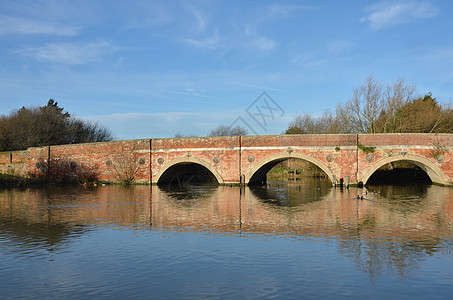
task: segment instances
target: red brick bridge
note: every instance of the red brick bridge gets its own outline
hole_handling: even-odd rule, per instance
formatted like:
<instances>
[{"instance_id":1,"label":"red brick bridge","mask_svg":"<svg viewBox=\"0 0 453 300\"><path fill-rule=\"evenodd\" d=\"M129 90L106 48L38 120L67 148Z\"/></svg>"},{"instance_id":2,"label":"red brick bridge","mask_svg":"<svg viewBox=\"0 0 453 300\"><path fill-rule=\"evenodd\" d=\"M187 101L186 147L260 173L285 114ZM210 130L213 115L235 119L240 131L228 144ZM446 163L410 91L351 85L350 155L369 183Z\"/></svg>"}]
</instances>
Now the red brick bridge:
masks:
<instances>
[{"instance_id":1,"label":"red brick bridge","mask_svg":"<svg viewBox=\"0 0 453 300\"><path fill-rule=\"evenodd\" d=\"M267 172L278 163L290 158L297 158L313 163L324 171L333 184L343 183L353 185L361 183L365 184L374 172L388 163L399 161L406 161L419 167L427 173L433 183L444 185L453 185L453 134L341 134L339 135L293 135L210 137L147 139L56 146L32 148L22 151L0 153L0 171L25 175L30 174L41 175L59 172L74 178L93 176L100 180L118 181L122 173L133 172L134 180L144 183L166 183L183 180L189 171L196 171L221 184L260 184L265 181Z\"/></svg>"}]
</instances>

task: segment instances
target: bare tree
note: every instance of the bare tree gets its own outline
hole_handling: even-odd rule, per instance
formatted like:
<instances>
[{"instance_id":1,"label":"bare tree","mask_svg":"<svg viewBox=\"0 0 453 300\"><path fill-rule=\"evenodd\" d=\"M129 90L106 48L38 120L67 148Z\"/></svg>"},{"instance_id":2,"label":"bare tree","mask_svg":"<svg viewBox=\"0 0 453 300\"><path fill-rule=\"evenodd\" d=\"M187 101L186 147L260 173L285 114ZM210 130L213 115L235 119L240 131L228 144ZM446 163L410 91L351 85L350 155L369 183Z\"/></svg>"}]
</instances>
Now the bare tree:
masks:
<instances>
[{"instance_id":1,"label":"bare tree","mask_svg":"<svg viewBox=\"0 0 453 300\"><path fill-rule=\"evenodd\" d=\"M174 138L178 138L191 137L197 137L197 136L192 134L186 135L182 134L181 132L177 132L174 136Z\"/></svg>"},{"instance_id":2,"label":"bare tree","mask_svg":"<svg viewBox=\"0 0 453 300\"><path fill-rule=\"evenodd\" d=\"M377 81L371 74L360 87L354 90L354 93L352 98L344 104L340 103L337 107L337 116L346 127L348 131L356 133L373 133L377 132L376 123L380 115L384 108L383 95L382 88L383 90L383 84Z\"/></svg>"},{"instance_id":3,"label":"bare tree","mask_svg":"<svg viewBox=\"0 0 453 300\"><path fill-rule=\"evenodd\" d=\"M120 180L126 185L130 185L134 183L136 177L140 170L141 165L145 163L143 158L138 158L136 153L132 152L122 151L114 154L113 160L110 164Z\"/></svg>"},{"instance_id":4,"label":"bare tree","mask_svg":"<svg viewBox=\"0 0 453 300\"><path fill-rule=\"evenodd\" d=\"M232 136L247 135L248 133L247 129L238 125L233 127L224 125L221 125L216 128L211 130L208 135L209 136L211 137L216 136Z\"/></svg>"},{"instance_id":5,"label":"bare tree","mask_svg":"<svg viewBox=\"0 0 453 300\"><path fill-rule=\"evenodd\" d=\"M303 115L299 115L290 123L288 129L284 132L287 134L333 134L344 133L345 130L337 116L327 111L325 111L323 115L317 116L312 116L311 114L305 113Z\"/></svg>"},{"instance_id":6,"label":"bare tree","mask_svg":"<svg viewBox=\"0 0 453 300\"><path fill-rule=\"evenodd\" d=\"M321 116L315 117L306 113L297 117L289 125L286 134L356 133L453 133L453 111L451 103L446 105L440 105L430 92L423 97L416 96L416 86L406 83L404 79L400 79L393 83L385 85L377 80L373 76L369 76L361 86L355 90L352 98L344 103L338 103L335 114L325 113Z\"/></svg>"},{"instance_id":7,"label":"bare tree","mask_svg":"<svg viewBox=\"0 0 453 300\"><path fill-rule=\"evenodd\" d=\"M408 84L402 78L392 84L388 84L383 95L383 109L376 125L377 132L390 133L400 132L401 126L404 124L406 115L404 109L415 97L416 86Z\"/></svg>"}]
</instances>

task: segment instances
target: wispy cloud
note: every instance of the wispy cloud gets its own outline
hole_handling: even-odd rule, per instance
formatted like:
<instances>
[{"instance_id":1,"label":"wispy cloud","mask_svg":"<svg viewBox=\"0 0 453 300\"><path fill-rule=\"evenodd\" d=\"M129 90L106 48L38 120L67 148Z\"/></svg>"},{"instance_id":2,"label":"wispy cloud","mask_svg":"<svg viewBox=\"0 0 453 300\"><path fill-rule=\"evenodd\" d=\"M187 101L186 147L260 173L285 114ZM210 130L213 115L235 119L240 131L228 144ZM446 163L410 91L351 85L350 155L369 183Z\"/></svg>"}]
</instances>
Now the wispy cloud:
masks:
<instances>
[{"instance_id":1,"label":"wispy cloud","mask_svg":"<svg viewBox=\"0 0 453 300\"><path fill-rule=\"evenodd\" d=\"M44 22L31 20L23 18L4 16L0 16L0 35L11 34L17 34L34 35L41 34L50 35L73 36L77 35L81 29L79 27L69 26L63 26L60 24L54 24L50 22Z\"/></svg>"},{"instance_id":2,"label":"wispy cloud","mask_svg":"<svg viewBox=\"0 0 453 300\"><path fill-rule=\"evenodd\" d=\"M109 53L116 51L118 48L106 42L97 42L95 43L87 43L83 44L79 43L75 44L67 43L51 43L41 47L32 47L23 49L16 52L24 55L32 57L40 61L44 61L69 65L79 65L98 60L103 56Z\"/></svg>"},{"instance_id":3,"label":"wispy cloud","mask_svg":"<svg viewBox=\"0 0 453 300\"><path fill-rule=\"evenodd\" d=\"M248 46L254 50L263 51L268 51L272 50L278 46L278 43L271 39L266 37L257 35L256 32L255 28L249 24L246 24L244 28L244 35L250 40L248 44Z\"/></svg>"},{"instance_id":4,"label":"wispy cloud","mask_svg":"<svg viewBox=\"0 0 453 300\"><path fill-rule=\"evenodd\" d=\"M185 5L184 5L187 10L195 20L195 31L201 33L199 32L204 32L209 22L209 17L200 10L198 9L194 6L189 4L190 3L185 3Z\"/></svg>"},{"instance_id":5,"label":"wispy cloud","mask_svg":"<svg viewBox=\"0 0 453 300\"><path fill-rule=\"evenodd\" d=\"M290 65L291 64L299 65L305 68L310 68L319 66L324 64L328 62L329 61L325 58L326 57L314 52L303 52L295 55L293 59L290 61Z\"/></svg>"},{"instance_id":6,"label":"wispy cloud","mask_svg":"<svg viewBox=\"0 0 453 300\"><path fill-rule=\"evenodd\" d=\"M128 3L124 2L120 3L125 6L120 6L116 9L120 9L122 13L126 18L124 26L127 29L145 28L152 27L157 27L170 24L175 21L171 10L166 3L163 3L155 1L143 1L145 2L136 3L136 6L132 6Z\"/></svg>"},{"instance_id":7,"label":"wispy cloud","mask_svg":"<svg viewBox=\"0 0 453 300\"><path fill-rule=\"evenodd\" d=\"M83 118L88 120L101 123L111 129L114 134L120 139L133 138L148 138L173 137L176 133L180 133L184 135L189 135L206 136L208 131L222 124L230 124L237 116L238 112L233 112L229 111L222 114L210 112L206 113L183 112L155 113L134 113L114 114L98 116L88 116Z\"/></svg>"},{"instance_id":8,"label":"wispy cloud","mask_svg":"<svg viewBox=\"0 0 453 300\"><path fill-rule=\"evenodd\" d=\"M220 125L231 125L237 118L247 113L240 111L228 110L230 111L201 113L195 112L173 112L151 113L132 113L114 114L82 117L87 120L100 123L110 128L115 136L119 139L142 138L152 138L173 137L178 133L185 135L206 136L210 130L215 128ZM282 117L276 118L269 127L267 134L280 134L286 127L290 120L294 118L294 115L289 114ZM253 132L248 133L253 135Z\"/></svg>"},{"instance_id":9,"label":"wispy cloud","mask_svg":"<svg viewBox=\"0 0 453 300\"><path fill-rule=\"evenodd\" d=\"M397 25L414 22L421 19L425 19L434 17L439 13L439 9L427 1L400 1L398 2L383 2L367 7L366 10L369 14L368 16L361 18L360 22L369 22L370 27L375 30L378 30L392 27Z\"/></svg>"},{"instance_id":10,"label":"wispy cloud","mask_svg":"<svg viewBox=\"0 0 453 300\"><path fill-rule=\"evenodd\" d=\"M220 48L222 45L222 40L216 32L213 36L206 38L201 39L191 38L187 38L183 39L184 42L200 48L202 48L214 50Z\"/></svg>"},{"instance_id":11,"label":"wispy cloud","mask_svg":"<svg viewBox=\"0 0 453 300\"><path fill-rule=\"evenodd\" d=\"M413 57L414 59L419 60L427 61L431 64L433 63L444 66L451 66L453 63L453 46L445 46L447 47L443 47L430 49L426 51L422 51L417 54L416 53Z\"/></svg>"},{"instance_id":12,"label":"wispy cloud","mask_svg":"<svg viewBox=\"0 0 453 300\"><path fill-rule=\"evenodd\" d=\"M353 43L345 40L335 40L326 43L322 48L316 50L304 51L299 53L295 55L291 61L291 64L295 64L300 65L306 68L318 67L319 66L327 63L339 57L350 50L353 47Z\"/></svg>"},{"instance_id":13,"label":"wispy cloud","mask_svg":"<svg viewBox=\"0 0 453 300\"><path fill-rule=\"evenodd\" d=\"M274 41L271 39L265 37L261 37L251 41L250 45L254 48L261 51L268 51L272 50L278 46L278 44Z\"/></svg>"},{"instance_id":14,"label":"wispy cloud","mask_svg":"<svg viewBox=\"0 0 453 300\"><path fill-rule=\"evenodd\" d=\"M310 6L292 5L273 4L269 6L268 6L266 10L266 17L269 18L282 18L287 17L296 12L316 9L317 7Z\"/></svg>"},{"instance_id":15,"label":"wispy cloud","mask_svg":"<svg viewBox=\"0 0 453 300\"><path fill-rule=\"evenodd\" d=\"M205 94L205 91L192 88L187 88L182 91L170 91L169 93L180 95L190 96L200 98L215 99L217 100L221 98L217 97L208 95Z\"/></svg>"},{"instance_id":16,"label":"wispy cloud","mask_svg":"<svg viewBox=\"0 0 453 300\"><path fill-rule=\"evenodd\" d=\"M353 44L352 42L342 40L338 40L336 41L332 41L327 44L327 49L328 54L333 55L338 55L350 50L352 48Z\"/></svg>"}]
</instances>

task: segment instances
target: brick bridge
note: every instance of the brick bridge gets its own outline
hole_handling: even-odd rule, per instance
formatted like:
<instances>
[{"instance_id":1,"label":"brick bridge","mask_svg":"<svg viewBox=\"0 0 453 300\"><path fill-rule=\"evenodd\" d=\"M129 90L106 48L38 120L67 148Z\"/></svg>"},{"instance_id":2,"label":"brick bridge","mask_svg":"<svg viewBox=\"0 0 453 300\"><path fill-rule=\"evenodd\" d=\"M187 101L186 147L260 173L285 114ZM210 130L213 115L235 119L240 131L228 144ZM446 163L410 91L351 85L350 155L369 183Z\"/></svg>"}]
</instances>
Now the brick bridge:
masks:
<instances>
[{"instance_id":1,"label":"brick bridge","mask_svg":"<svg viewBox=\"0 0 453 300\"><path fill-rule=\"evenodd\" d=\"M371 175L379 168L389 163L399 161L407 161L419 167L427 173L433 183L444 185L453 185L453 134L343 134L341 135L286 135L264 136L206 137L154 139L146 139L30 148L24 151L4 152L0 153L0 171L21 174L50 175L57 172L76 179L85 176L93 176L101 180L116 181L122 173L129 169L136 173L135 180L144 183L166 183L181 179L180 175L194 170L221 184L260 184L265 181L267 172L278 163L290 158L298 158L313 163L324 171L333 184L343 183L354 185L360 183L366 184Z\"/></svg>"}]
</instances>

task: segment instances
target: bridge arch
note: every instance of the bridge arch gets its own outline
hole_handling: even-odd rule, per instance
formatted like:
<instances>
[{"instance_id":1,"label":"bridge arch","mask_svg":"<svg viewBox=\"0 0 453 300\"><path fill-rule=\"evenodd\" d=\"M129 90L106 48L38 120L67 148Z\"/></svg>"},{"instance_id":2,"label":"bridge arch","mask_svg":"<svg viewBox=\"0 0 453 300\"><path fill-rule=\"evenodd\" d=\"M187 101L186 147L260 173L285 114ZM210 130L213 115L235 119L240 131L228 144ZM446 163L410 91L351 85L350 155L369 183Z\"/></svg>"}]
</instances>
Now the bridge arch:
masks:
<instances>
[{"instance_id":1,"label":"bridge arch","mask_svg":"<svg viewBox=\"0 0 453 300\"><path fill-rule=\"evenodd\" d=\"M255 164L252 168L245 176L245 184L252 184L261 182L257 178L265 174L277 164L287 159L294 158L298 158L312 163L318 167L326 173L331 182L333 182L334 175L332 171L321 161L317 159L307 155L293 151L290 155L287 151L285 151L268 156L263 159Z\"/></svg>"},{"instance_id":2,"label":"bridge arch","mask_svg":"<svg viewBox=\"0 0 453 300\"><path fill-rule=\"evenodd\" d=\"M216 169L210 164L206 162L206 161L196 157L190 156L192 157L182 157L174 159L163 164L156 176L155 182L158 183L162 179L164 174L172 168L178 165L185 165L194 164L199 165L205 168L212 173L212 174L216 179L219 185L220 184L224 184L224 181L222 177Z\"/></svg>"},{"instance_id":3,"label":"bridge arch","mask_svg":"<svg viewBox=\"0 0 453 300\"><path fill-rule=\"evenodd\" d=\"M398 161L406 161L413 164L417 166L424 171L425 171L433 183L442 184L448 184L449 180L440 167L427 158L423 156L410 154L403 155L399 154L399 155L392 156L378 160L376 163L363 174L362 179L363 184L366 184L367 182L373 174L375 172L380 168L386 164Z\"/></svg>"}]
</instances>

